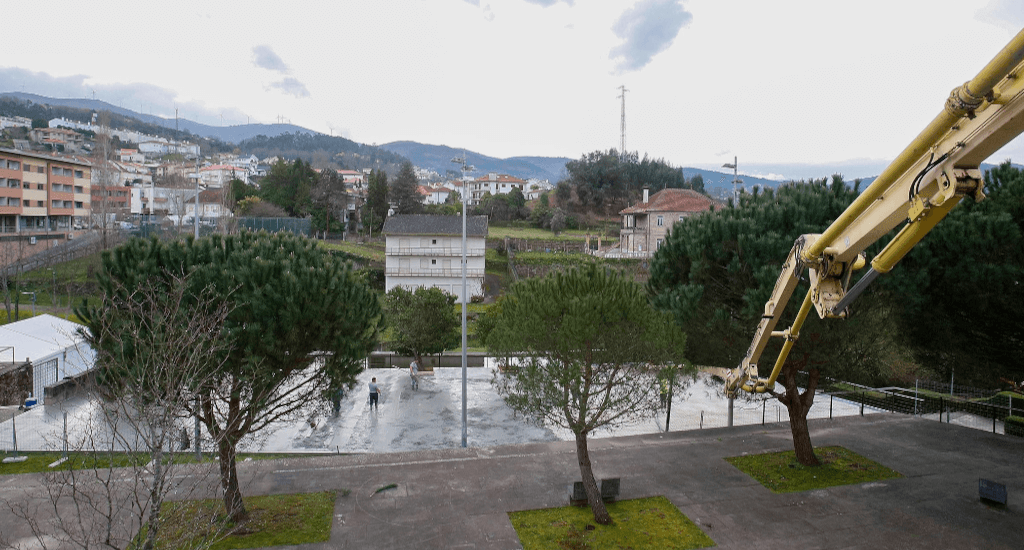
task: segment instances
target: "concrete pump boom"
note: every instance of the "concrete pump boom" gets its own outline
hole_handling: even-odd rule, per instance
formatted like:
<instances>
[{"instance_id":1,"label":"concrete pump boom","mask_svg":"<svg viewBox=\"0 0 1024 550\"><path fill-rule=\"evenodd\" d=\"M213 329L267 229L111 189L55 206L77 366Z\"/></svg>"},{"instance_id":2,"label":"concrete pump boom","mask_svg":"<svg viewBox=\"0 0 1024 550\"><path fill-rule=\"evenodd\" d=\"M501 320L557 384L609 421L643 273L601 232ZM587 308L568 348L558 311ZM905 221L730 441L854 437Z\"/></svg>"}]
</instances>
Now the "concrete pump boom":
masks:
<instances>
[{"instance_id":1,"label":"concrete pump boom","mask_svg":"<svg viewBox=\"0 0 1024 550\"><path fill-rule=\"evenodd\" d=\"M785 262L746 355L736 369L712 369L726 378L726 393L733 397L739 390L759 393L771 390L812 306L820 317L846 317L849 305L879 274L887 273L967 195L978 201L984 198L980 163L1024 131L1024 29L975 77L952 91L942 111L881 174L823 233L802 235L796 241ZM791 326L782 332L774 329L805 271L810 287ZM866 265L864 250L905 221L904 227L871 262L871 269L850 288L852 273ZM759 377L758 362L771 336L786 340L768 377Z\"/></svg>"}]
</instances>

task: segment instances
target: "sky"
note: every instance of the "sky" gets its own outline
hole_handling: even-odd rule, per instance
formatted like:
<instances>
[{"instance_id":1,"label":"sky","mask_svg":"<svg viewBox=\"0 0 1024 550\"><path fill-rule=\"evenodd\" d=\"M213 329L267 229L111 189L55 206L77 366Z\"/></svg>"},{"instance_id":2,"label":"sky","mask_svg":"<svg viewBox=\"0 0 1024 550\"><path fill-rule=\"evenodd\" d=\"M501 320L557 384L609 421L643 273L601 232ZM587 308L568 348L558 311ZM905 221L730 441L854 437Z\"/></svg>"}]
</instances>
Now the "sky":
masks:
<instances>
[{"instance_id":1,"label":"sky","mask_svg":"<svg viewBox=\"0 0 1024 550\"><path fill-rule=\"evenodd\" d=\"M1019 0L863 0L856 2L804 0L340 0L333 2L198 1L107 3L53 0L43 3L9 2L3 18L26 23L10 27L0 59L0 91L21 91L53 97L94 97L125 108L173 119L177 107L179 116L213 125L286 122L371 145L403 140L468 149L493 157L558 156L577 158L588 152L620 147L621 87L625 87L626 149L680 166L714 168L738 158L740 173L763 177L821 177L826 164L851 177L876 175L938 114L951 90L974 76L1024 25L1024 3ZM1024 161L1024 138L1019 138L989 159Z\"/></svg>"}]
</instances>

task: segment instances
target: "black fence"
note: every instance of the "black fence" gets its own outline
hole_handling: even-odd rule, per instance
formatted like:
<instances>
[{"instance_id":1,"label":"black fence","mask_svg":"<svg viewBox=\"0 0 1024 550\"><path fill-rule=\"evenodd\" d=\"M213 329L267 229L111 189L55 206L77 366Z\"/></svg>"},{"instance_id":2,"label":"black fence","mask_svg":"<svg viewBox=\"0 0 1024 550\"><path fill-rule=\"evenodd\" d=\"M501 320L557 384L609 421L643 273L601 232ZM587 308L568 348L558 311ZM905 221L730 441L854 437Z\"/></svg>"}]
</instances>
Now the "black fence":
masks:
<instances>
[{"instance_id":1,"label":"black fence","mask_svg":"<svg viewBox=\"0 0 1024 550\"><path fill-rule=\"evenodd\" d=\"M953 413L969 414L982 420L992 419L992 431L996 432L997 422L1002 422L1009 416L1024 416L1024 395L1018 399L1005 395L999 395L999 391L955 385L950 396L950 384L918 381L916 390L898 387L872 388L821 377L817 389L834 397L861 404L862 408L912 415L938 415L938 421L948 421ZM807 388L808 374L802 371L797 378L798 387Z\"/></svg>"}]
</instances>

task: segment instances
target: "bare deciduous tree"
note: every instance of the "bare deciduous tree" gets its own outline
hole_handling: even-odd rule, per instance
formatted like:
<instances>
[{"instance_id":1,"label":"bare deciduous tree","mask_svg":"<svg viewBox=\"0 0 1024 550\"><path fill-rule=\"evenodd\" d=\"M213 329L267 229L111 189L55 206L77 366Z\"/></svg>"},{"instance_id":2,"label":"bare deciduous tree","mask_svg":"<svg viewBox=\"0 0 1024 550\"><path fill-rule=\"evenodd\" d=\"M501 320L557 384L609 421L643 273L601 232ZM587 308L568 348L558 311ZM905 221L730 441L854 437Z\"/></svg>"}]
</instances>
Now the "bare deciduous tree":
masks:
<instances>
[{"instance_id":1,"label":"bare deciduous tree","mask_svg":"<svg viewBox=\"0 0 1024 550\"><path fill-rule=\"evenodd\" d=\"M92 408L71 419L76 435L66 467L57 467L43 476L47 499L6 504L12 512L31 528L37 546L47 547L152 549L159 537L164 547L207 547L225 533L224 525L180 530L188 540L167 540L177 534L164 532L166 499L209 498L219 476L213 465L197 463L174 451L189 447L187 404L195 398L190 389L202 384L213 363L223 362L227 354L221 332L229 307L206 292L197 299L189 295L184 280L179 278L170 288L145 285L104 297L106 302L97 312L117 310L119 314L100 317L91 325L96 332L83 331L87 342L97 351L95 384L90 389Z\"/></svg>"}]
</instances>

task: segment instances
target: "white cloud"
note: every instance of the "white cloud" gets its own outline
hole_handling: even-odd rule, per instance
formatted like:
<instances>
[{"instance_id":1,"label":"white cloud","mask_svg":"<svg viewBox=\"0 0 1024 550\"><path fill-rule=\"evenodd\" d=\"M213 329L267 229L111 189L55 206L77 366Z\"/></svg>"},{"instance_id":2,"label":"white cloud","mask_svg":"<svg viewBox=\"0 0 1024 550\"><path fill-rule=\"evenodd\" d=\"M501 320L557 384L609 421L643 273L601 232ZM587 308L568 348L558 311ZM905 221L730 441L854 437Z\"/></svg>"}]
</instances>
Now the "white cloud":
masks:
<instances>
[{"instance_id":1,"label":"white cloud","mask_svg":"<svg viewBox=\"0 0 1024 550\"><path fill-rule=\"evenodd\" d=\"M310 93L305 85L293 77L285 77L284 79L272 83L267 86L271 89L276 89L293 96L297 98L303 98L310 97Z\"/></svg>"},{"instance_id":2,"label":"white cloud","mask_svg":"<svg viewBox=\"0 0 1024 550\"><path fill-rule=\"evenodd\" d=\"M285 74L290 72L289 68L281 58L273 50L270 45L256 45L252 49L254 66L261 68Z\"/></svg>"},{"instance_id":3,"label":"white cloud","mask_svg":"<svg viewBox=\"0 0 1024 550\"><path fill-rule=\"evenodd\" d=\"M667 49L672 43L681 29L692 21L693 16L685 10L678 0L643 0L622 13L611 29L624 42L610 51L610 59L621 58L617 67L621 71L633 71L641 69L649 63L655 55Z\"/></svg>"},{"instance_id":4,"label":"white cloud","mask_svg":"<svg viewBox=\"0 0 1024 550\"><path fill-rule=\"evenodd\" d=\"M1017 0L991 0L986 6L978 10L975 16L980 21L998 26L1015 32L1024 27L1024 4Z\"/></svg>"}]
</instances>

